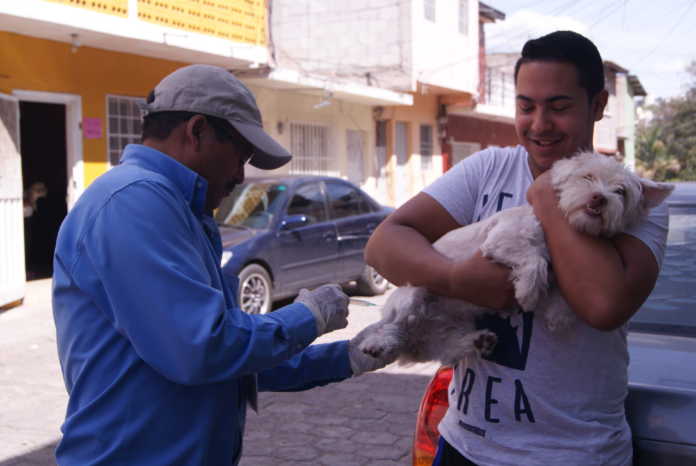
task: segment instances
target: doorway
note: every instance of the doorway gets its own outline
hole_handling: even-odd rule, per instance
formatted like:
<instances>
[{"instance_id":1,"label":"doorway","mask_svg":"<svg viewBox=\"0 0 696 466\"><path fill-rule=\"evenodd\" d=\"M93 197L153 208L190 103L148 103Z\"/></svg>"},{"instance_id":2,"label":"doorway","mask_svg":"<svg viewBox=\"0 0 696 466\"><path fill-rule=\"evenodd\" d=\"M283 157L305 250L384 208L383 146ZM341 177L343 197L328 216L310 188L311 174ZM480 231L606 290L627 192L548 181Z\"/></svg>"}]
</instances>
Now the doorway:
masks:
<instances>
[{"instance_id":1,"label":"doorway","mask_svg":"<svg viewBox=\"0 0 696 466\"><path fill-rule=\"evenodd\" d=\"M52 261L58 229L67 212L67 188L68 184L66 128L66 104L20 101L20 147L22 162L22 173L24 196L24 218L26 271L28 280L51 277L52 273Z\"/></svg>"}]
</instances>

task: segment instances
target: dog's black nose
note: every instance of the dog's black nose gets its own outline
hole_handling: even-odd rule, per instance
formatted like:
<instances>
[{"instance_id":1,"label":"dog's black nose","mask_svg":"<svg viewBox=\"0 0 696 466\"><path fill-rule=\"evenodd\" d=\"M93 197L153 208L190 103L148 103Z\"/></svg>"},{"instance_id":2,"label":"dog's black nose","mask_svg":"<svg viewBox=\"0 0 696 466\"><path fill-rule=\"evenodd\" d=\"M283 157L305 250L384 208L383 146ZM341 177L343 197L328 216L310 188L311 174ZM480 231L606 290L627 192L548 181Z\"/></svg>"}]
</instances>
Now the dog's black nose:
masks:
<instances>
[{"instance_id":1,"label":"dog's black nose","mask_svg":"<svg viewBox=\"0 0 696 466\"><path fill-rule=\"evenodd\" d=\"M606 199L602 194L596 193L592 196L592 197L588 205L592 208L596 208L604 206L606 203Z\"/></svg>"}]
</instances>

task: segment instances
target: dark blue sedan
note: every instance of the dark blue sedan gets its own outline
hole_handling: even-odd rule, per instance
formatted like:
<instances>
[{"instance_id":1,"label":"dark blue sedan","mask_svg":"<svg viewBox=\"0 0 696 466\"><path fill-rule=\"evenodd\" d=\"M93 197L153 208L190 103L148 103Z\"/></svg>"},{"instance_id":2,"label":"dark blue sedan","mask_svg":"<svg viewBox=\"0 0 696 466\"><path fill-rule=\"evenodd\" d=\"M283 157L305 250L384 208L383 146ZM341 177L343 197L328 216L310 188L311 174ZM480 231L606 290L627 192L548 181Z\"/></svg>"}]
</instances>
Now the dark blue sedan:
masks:
<instances>
[{"instance_id":1,"label":"dark blue sedan","mask_svg":"<svg viewBox=\"0 0 696 466\"><path fill-rule=\"evenodd\" d=\"M359 188L342 179L317 176L281 176L283 177L250 178L236 188L222 203L215 215L222 236L223 248L222 271L231 278L239 278L239 304L244 311L251 313L265 313L270 311L274 301L296 295L301 288L311 288L327 283L341 283L356 282L359 293L367 295L383 294L387 289L389 283L363 261L363 250L368 238L377 226L393 209L379 204Z\"/></svg>"}]
</instances>

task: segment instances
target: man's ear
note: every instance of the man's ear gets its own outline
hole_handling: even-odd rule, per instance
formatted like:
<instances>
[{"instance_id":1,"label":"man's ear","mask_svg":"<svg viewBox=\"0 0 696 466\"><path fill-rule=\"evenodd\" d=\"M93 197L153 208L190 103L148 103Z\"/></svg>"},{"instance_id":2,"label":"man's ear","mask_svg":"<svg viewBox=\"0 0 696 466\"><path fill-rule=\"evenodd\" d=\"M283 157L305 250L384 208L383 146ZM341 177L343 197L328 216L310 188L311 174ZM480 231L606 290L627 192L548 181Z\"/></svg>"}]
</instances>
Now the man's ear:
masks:
<instances>
[{"instance_id":1,"label":"man's ear","mask_svg":"<svg viewBox=\"0 0 696 466\"><path fill-rule=\"evenodd\" d=\"M193 146L195 150L199 150L200 147L201 135L207 123L205 116L199 114L195 115L188 120L185 125L185 137L187 141Z\"/></svg>"},{"instance_id":2,"label":"man's ear","mask_svg":"<svg viewBox=\"0 0 696 466\"><path fill-rule=\"evenodd\" d=\"M608 100L608 93L606 89L602 89L593 99L592 104L592 109L594 121L600 121L603 117L605 108L607 104Z\"/></svg>"}]
</instances>

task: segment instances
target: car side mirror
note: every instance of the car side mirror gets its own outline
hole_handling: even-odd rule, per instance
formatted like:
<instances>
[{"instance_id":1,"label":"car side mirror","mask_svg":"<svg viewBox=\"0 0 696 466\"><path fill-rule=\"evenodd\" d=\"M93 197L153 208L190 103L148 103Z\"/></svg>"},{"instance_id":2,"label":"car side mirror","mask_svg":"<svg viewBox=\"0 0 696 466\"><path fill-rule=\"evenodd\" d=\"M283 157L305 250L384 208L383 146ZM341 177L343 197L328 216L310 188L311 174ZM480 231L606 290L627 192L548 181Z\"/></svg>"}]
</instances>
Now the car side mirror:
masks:
<instances>
[{"instance_id":1,"label":"car side mirror","mask_svg":"<svg viewBox=\"0 0 696 466\"><path fill-rule=\"evenodd\" d=\"M303 214L297 214L293 215L289 215L284 218L281 223L280 228L282 230L290 230L301 227L309 223L309 220L307 216Z\"/></svg>"}]
</instances>

